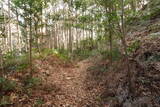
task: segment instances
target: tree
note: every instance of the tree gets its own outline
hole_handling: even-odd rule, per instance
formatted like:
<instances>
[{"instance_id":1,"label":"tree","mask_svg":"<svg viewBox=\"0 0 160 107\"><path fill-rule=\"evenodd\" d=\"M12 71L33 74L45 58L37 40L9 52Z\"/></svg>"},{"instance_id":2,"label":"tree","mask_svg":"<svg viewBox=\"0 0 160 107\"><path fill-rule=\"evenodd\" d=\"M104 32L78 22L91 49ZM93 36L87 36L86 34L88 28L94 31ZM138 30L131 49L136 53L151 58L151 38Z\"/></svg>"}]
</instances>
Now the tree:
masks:
<instances>
[{"instance_id":1,"label":"tree","mask_svg":"<svg viewBox=\"0 0 160 107\"><path fill-rule=\"evenodd\" d=\"M34 16L37 16L38 17L37 20L38 18L39 20L39 16L37 15L41 15L42 14L42 10L43 6L47 5L45 3L45 1L41 0L33 0L35 1L31 0L14 0L12 1L15 6L23 11L23 13L21 15L24 20L25 21L21 23L25 23L23 25L23 27L29 27L29 33L26 32L29 36L28 35L29 39L29 60L30 68L30 72L32 72L32 51L33 45L32 47L33 39L33 25L34 21L33 20ZM37 23L39 22L35 21L36 25L35 23L35 26L37 31L37 24L38 25ZM38 32L36 31L36 33Z\"/></svg>"},{"instance_id":2,"label":"tree","mask_svg":"<svg viewBox=\"0 0 160 107\"><path fill-rule=\"evenodd\" d=\"M12 51L12 37L11 24L11 14L10 9L11 11L10 5L11 7L10 0L8 0L8 16L9 20L8 25L8 31L9 41L10 51Z\"/></svg>"},{"instance_id":3,"label":"tree","mask_svg":"<svg viewBox=\"0 0 160 107\"><path fill-rule=\"evenodd\" d=\"M6 25L5 21L5 17L2 7L3 9L3 5L1 5L0 10L1 11L0 14L0 38L2 38L5 38L6 36L5 32L6 28L5 30L5 23ZM3 44L3 42L4 44L3 39L2 40L1 42L0 40L0 77L3 77L4 67L3 54L3 49L2 51Z\"/></svg>"},{"instance_id":4,"label":"tree","mask_svg":"<svg viewBox=\"0 0 160 107\"><path fill-rule=\"evenodd\" d=\"M126 36L125 26L124 23L125 25L124 20L124 0L121 0L121 10L122 8L121 12L122 10L121 19L121 23L122 23L121 27L122 31L122 35L121 39L123 46L125 54L126 61L127 67L128 79L127 79L129 82L128 86L129 88L130 93L133 94L134 94L133 82L132 84L133 80L132 82L132 74L130 69L129 58L128 57L127 46L125 38Z\"/></svg>"}]
</instances>

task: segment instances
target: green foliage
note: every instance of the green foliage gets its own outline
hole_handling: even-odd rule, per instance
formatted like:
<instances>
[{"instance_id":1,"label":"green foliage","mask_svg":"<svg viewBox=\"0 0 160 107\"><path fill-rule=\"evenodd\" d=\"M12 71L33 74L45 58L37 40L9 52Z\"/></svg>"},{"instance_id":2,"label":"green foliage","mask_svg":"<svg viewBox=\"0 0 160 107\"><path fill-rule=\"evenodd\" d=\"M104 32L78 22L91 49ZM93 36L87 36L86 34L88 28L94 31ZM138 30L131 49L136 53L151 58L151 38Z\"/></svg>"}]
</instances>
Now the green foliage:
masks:
<instances>
[{"instance_id":1,"label":"green foliage","mask_svg":"<svg viewBox=\"0 0 160 107\"><path fill-rule=\"evenodd\" d=\"M90 50L85 50L81 49L77 49L73 51L73 58L75 58L81 60L88 58L90 55L91 57L92 51Z\"/></svg>"},{"instance_id":2,"label":"green foliage","mask_svg":"<svg viewBox=\"0 0 160 107\"><path fill-rule=\"evenodd\" d=\"M135 24L133 25L137 24L141 24L141 22L156 18L157 17L160 15L160 1L158 0L151 0L153 1L149 1L149 3L145 6L147 7L143 9L145 10L142 10L138 11L133 14L129 14L128 12L129 17L127 19L128 21L126 22L131 22L128 24Z\"/></svg>"},{"instance_id":3,"label":"green foliage","mask_svg":"<svg viewBox=\"0 0 160 107\"><path fill-rule=\"evenodd\" d=\"M89 15L82 15L84 16L80 16L78 19L80 22L85 23L89 23L91 20L91 16Z\"/></svg>"},{"instance_id":4,"label":"green foliage","mask_svg":"<svg viewBox=\"0 0 160 107\"><path fill-rule=\"evenodd\" d=\"M159 62L160 60L160 54L154 54L148 58L147 61L150 62Z\"/></svg>"},{"instance_id":5,"label":"green foliage","mask_svg":"<svg viewBox=\"0 0 160 107\"><path fill-rule=\"evenodd\" d=\"M149 7L150 9L149 8L151 18L154 18L160 14L160 1L158 0L153 0L149 2Z\"/></svg>"},{"instance_id":6,"label":"green foliage","mask_svg":"<svg viewBox=\"0 0 160 107\"><path fill-rule=\"evenodd\" d=\"M1 24L0 29L0 38L4 38L7 37L6 32L5 23L6 25L5 20L4 13L1 13L0 16L0 26ZM3 11L1 9L0 7L0 11ZM8 18L7 16L6 19Z\"/></svg>"},{"instance_id":7,"label":"green foliage","mask_svg":"<svg viewBox=\"0 0 160 107\"><path fill-rule=\"evenodd\" d=\"M69 53L71 53L66 49L52 49L44 48L46 49L42 49L40 53L40 56L35 49L34 51L33 49L34 54L34 58L37 59L41 59L51 55L53 55L57 56L61 59L65 61L69 61L70 59Z\"/></svg>"},{"instance_id":8,"label":"green foliage","mask_svg":"<svg viewBox=\"0 0 160 107\"><path fill-rule=\"evenodd\" d=\"M84 40L80 41L80 45L79 43L80 48L78 48L75 50L74 50L72 54L73 58L76 58L81 60L87 58L91 56L95 56L93 55L97 54L97 50L95 49L97 49L96 45L97 47L96 42L98 41L94 40L90 39L92 38L87 38Z\"/></svg>"},{"instance_id":9,"label":"green foliage","mask_svg":"<svg viewBox=\"0 0 160 107\"><path fill-rule=\"evenodd\" d=\"M135 25L139 23L139 17L135 16L130 16L132 17L128 17L126 23L126 24L131 25L135 24L133 25Z\"/></svg>"},{"instance_id":10,"label":"green foliage","mask_svg":"<svg viewBox=\"0 0 160 107\"><path fill-rule=\"evenodd\" d=\"M27 66L28 68L28 62L27 58L28 60L28 55L25 53L20 53L19 51L15 50L14 51L6 53L4 56L4 61L5 63L4 68L7 70L15 70L20 71L26 68Z\"/></svg>"},{"instance_id":11,"label":"green foliage","mask_svg":"<svg viewBox=\"0 0 160 107\"><path fill-rule=\"evenodd\" d=\"M77 49L73 51L73 57L76 58L80 59L81 60L85 59L91 56L98 56L102 55L104 59L108 59L110 57L111 53L108 49L105 49L109 46L106 45L106 37L102 36L98 36L97 38L93 40L90 38L86 38L86 39L81 41L80 44L80 48L77 48ZM121 57L121 53L114 40L113 42L113 46L112 53L113 61L119 60ZM98 44L100 45L97 45Z\"/></svg>"},{"instance_id":12,"label":"green foliage","mask_svg":"<svg viewBox=\"0 0 160 107\"><path fill-rule=\"evenodd\" d=\"M41 79L36 77L28 77L23 80L25 81L23 81L26 88L33 88L41 84Z\"/></svg>"},{"instance_id":13,"label":"green foliage","mask_svg":"<svg viewBox=\"0 0 160 107\"><path fill-rule=\"evenodd\" d=\"M14 81L9 80L5 78L0 77L0 91L3 92L13 91L16 87L16 82Z\"/></svg>"},{"instance_id":14,"label":"green foliage","mask_svg":"<svg viewBox=\"0 0 160 107\"><path fill-rule=\"evenodd\" d=\"M112 53L112 60L115 61L119 60L121 57L121 53L119 49L117 48L113 48L112 52L111 52L108 50L104 50L100 51L100 53L103 57L103 59L109 59L109 58Z\"/></svg>"},{"instance_id":15,"label":"green foliage","mask_svg":"<svg viewBox=\"0 0 160 107\"><path fill-rule=\"evenodd\" d=\"M6 107L6 106L11 104L10 99L10 97L8 96L3 96L0 100L0 106L5 107Z\"/></svg>"},{"instance_id":16,"label":"green foliage","mask_svg":"<svg viewBox=\"0 0 160 107\"><path fill-rule=\"evenodd\" d=\"M40 50L40 53L37 48L33 48L33 58L36 59L42 59L48 57L46 56L55 55L57 53L54 49L50 49L46 48Z\"/></svg>"},{"instance_id":17,"label":"green foliage","mask_svg":"<svg viewBox=\"0 0 160 107\"><path fill-rule=\"evenodd\" d=\"M56 55L61 59L65 61L69 61L71 58L69 50L63 49L59 49L58 48L57 53Z\"/></svg>"},{"instance_id":18,"label":"green foliage","mask_svg":"<svg viewBox=\"0 0 160 107\"><path fill-rule=\"evenodd\" d=\"M74 3L75 9L79 9L82 5L82 1L80 0L75 0Z\"/></svg>"},{"instance_id":19,"label":"green foliage","mask_svg":"<svg viewBox=\"0 0 160 107\"><path fill-rule=\"evenodd\" d=\"M34 107L38 107L42 105L43 103L44 105L44 101L40 99L37 99L35 102Z\"/></svg>"},{"instance_id":20,"label":"green foliage","mask_svg":"<svg viewBox=\"0 0 160 107\"><path fill-rule=\"evenodd\" d=\"M92 48L95 48L93 46L95 42L95 41L90 38L86 38L85 40L80 41L80 46L82 46L84 50L92 50Z\"/></svg>"},{"instance_id":21,"label":"green foliage","mask_svg":"<svg viewBox=\"0 0 160 107\"><path fill-rule=\"evenodd\" d=\"M53 21L57 21L60 20L61 16L62 15L58 12L59 13L55 13L55 14L51 16Z\"/></svg>"},{"instance_id":22,"label":"green foliage","mask_svg":"<svg viewBox=\"0 0 160 107\"><path fill-rule=\"evenodd\" d=\"M131 53L138 49L140 46L140 41L134 41L130 46L129 45L127 49L128 53Z\"/></svg>"},{"instance_id":23,"label":"green foliage","mask_svg":"<svg viewBox=\"0 0 160 107\"><path fill-rule=\"evenodd\" d=\"M44 48L46 49L42 49L41 52L40 52L43 57L48 57L46 56L52 55L57 53L54 49L50 49Z\"/></svg>"}]
</instances>

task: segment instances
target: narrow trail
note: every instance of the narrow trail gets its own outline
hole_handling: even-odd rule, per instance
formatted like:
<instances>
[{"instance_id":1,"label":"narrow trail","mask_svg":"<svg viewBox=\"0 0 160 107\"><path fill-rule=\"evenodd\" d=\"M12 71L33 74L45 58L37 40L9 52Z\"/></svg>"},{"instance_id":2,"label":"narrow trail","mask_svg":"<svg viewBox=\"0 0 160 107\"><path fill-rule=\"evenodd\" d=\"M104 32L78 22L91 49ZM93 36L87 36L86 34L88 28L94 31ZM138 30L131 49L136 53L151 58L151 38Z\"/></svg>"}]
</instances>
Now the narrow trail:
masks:
<instances>
[{"instance_id":1,"label":"narrow trail","mask_svg":"<svg viewBox=\"0 0 160 107\"><path fill-rule=\"evenodd\" d=\"M47 68L50 68L49 72L47 71L49 75L46 79L46 86L44 86L44 88L50 86L48 87L52 87L50 91L48 93L44 94L42 94L45 99L47 99L46 104L44 107L94 107L90 105L92 105L93 104L95 95L96 92L91 91L87 89L87 84L90 84L90 79L88 82L88 68L91 66L93 66L93 62L88 59L77 63L77 64L72 67L59 67L55 72L55 68L50 65L51 66ZM95 107L99 107L95 105L93 106ZM46 66L45 64L44 66Z\"/></svg>"},{"instance_id":2,"label":"narrow trail","mask_svg":"<svg viewBox=\"0 0 160 107\"><path fill-rule=\"evenodd\" d=\"M57 106L59 105L65 107L80 107L84 106L82 105L88 96L89 93L86 92L85 89L84 83L86 78L87 68L92 64L87 60L84 61L80 62L76 65L76 68L69 68L61 69L61 70L58 74L54 75L56 74L52 74L51 78L50 76L50 80L57 86L61 86L58 88L60 88L62 92L58 95L56 97L56 102L55 102ZM56 79L54 78L56 75Z\"/></svg>"}]
</instances>

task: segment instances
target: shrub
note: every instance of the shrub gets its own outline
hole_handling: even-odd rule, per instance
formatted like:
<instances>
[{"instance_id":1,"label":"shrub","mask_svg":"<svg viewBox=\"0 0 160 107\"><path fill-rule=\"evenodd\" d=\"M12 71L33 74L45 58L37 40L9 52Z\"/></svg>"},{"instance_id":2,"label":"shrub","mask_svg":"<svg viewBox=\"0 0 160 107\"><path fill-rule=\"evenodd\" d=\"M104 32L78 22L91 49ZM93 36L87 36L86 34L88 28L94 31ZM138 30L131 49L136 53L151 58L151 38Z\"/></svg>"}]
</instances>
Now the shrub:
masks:
<instances>
[{"instance_id":1,"label":"shrub","mask_svg":"<svg viewBox=\"0 0 160 107\"><path fill-rule=\"evenodd\" d=\"M127 50L129 54L133 52L140 47L140 41L134 41L127 49Z\"/></svg>"},{"instance_id":2,"label":"shrub","mask_svg":"<svg viewBox=\"0 0 160 107\"><path fill-rule=\"evenodd\" d=\"M13 91L16 87L16 82L14 81L9 80L5 78L0 77L0 91L3 92Z\"/></svg>"},{"instance_id":3,"label":"shrub","mask_svg":"<svg viewBox=\"0 0 160 107\"><path fill-rule=\"evenodd\" d=\"M106 50L100 51L100 52L103 57L103 59L109 59L111 52L112 54L112 60L115 61L119 60L121 57L121 53L119 49L117 48L113 48L112 52L108 51L110 50Z\"/></svg>"},{"instance_id":4,"label":"shrub","mask_svg":"<svg viewBox=\"0 0 160 107\"><path fill-rule=\"evenodd\" d=\"M68 50L64 49L59 49L58 51L57 49L57 54L56 55L61 59L65 61L69 61L71 59L70 52Z\"/></svg>"},{"instance_id":5,"label":"shrub","mask_svg":"<svg viewBox=\"0 0 160 107\"><path fill-rule=\"evenodd\" d=\"M12 104L10 100L10 97L8 96L3 96L0 100L0 107L5 107L10 105L11 104Z\"/></svg>"},{"instance_id":6,"label":"shrub","mask_svg":"<svg viewBox=\"0 0 160 107\"><path fill-rule=\"evenodd\" d=\"M35 102L34 107L38 107L43 105L44 103L44 101L40 99L37 99Z\"/></svg>"},{"instance_id":7,"label":"shrub","mask_svg":"<svg viewBox=\"0 0 160 107\"><path fill-rule=\"evenodd\" d=\"M41 79L36 77L26 77L23 82L24 82L25 87L28 88L33 88L37 86L41 83Z\"/></svg>"},{"instance_id":8,"label":"shrub","mask_svg":"<svg viewBox=\"0 0 160 107\"><path fill-rule=\"evenodd\" d=\"M73 58L81 60L85 59L92 55L92 50L82 49L84 50L80 49L76 49L78 50L74 50L72 54L73 54Z\"/></svg>"},{"instance_id":9,"label":"shrub","mask_svg":"<svg viewBox=\"0 0 160 107\"><path fill-rule=\"evenodd\" d=\"M13 52L9 52L4 55L4 63L5 61L4 68L7 70L21 70L27 67L28 63L28 59L27 61L28 55L25 53L21 53L21 54L17 51L11 51Z\"/></svg>"}]
</instances>

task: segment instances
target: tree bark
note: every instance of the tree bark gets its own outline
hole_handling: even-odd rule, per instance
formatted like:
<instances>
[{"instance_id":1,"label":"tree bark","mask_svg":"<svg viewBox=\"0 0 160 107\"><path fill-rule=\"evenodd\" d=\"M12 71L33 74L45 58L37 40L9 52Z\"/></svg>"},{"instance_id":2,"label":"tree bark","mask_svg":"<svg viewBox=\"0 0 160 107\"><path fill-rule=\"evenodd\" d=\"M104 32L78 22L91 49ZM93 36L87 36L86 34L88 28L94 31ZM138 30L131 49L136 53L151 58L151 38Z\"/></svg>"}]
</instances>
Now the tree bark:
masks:
<instances>
[{"instance_id":1,"label":"tree bark","mask_svg":"<svg viewBox=\"0 0 160 107\"><path fill-rule=\"evenodd\" d=\"M18 38L18 44L19 48L18 46L19 50L21 50L21 41L20 43L21 40L19 32L19 24L18 11L16 7L16 16L17 24L16 25Z\"/></svg>"},{"instance_id":2,"label":"tree bark","mask_svg":"<svg viewBox=\"0 0 160 107\"><path fill-rule=\"evenodd\" d=\"M122 27L121 25L122 29L122 35L121 39L123 46L125 54L125 56L127 67L128 76L127 81L129 81L128 88L129 86L129 92L133 94L134 94L134 89L132 85L132 74L130 69L129 58L128 57L127 46L125 38L126 33L125 32L124 18L124 0L121 0L121 2L122 6L121 4L122 12L121 19Z\"/></svg>"},{"instance_id":3,"label":"tree bark","mask_svg":"<svg viewBox=\"0 0 160 107\"><path fill-rule=\"evenodd\" d=\"M29 33L30 31L29 36L29 57L30 71L32 77L32 18L30 14L30 22L29 26L30 28Z\"/></svg>"},{"instance_id":4,"label":"tree bark","mask_svg":"<svg viewBox=\"0 0 160 107\"><path fill-rule=\"evenodd\" d=\"M1 65L0 77L3 77L4 70L3 61L3 56L1 48L0 51L0 67Z\"/></svg>"},{"instance_id":5,"label":"tree bark","mask_svg":"<svg viewBox=\"0 0 160 107\"><path fill-rule=\"evenodd\" d=\"M10 0L8 0L8 13L9 17L8 15L9 19L8 25L8 29L9 43L9 47L10 45L9 49L10 47L9 51L12 51L12 40L11 27L11 23L10 25L11 21L11 17L10 6Z\"/></svg>"},{"instance_id":6,"label":"tree bark","mask_svg":"<svg viewBox=\"0 0 160 107\"><path fill-rule=\"evenodd\" d=\"M68 19L69 17L69 25L70 23L69 30L69 50L72 54L72 28L71 15L71 9L69 7Z\"/></svg>"}]
</instances>

